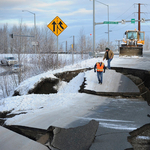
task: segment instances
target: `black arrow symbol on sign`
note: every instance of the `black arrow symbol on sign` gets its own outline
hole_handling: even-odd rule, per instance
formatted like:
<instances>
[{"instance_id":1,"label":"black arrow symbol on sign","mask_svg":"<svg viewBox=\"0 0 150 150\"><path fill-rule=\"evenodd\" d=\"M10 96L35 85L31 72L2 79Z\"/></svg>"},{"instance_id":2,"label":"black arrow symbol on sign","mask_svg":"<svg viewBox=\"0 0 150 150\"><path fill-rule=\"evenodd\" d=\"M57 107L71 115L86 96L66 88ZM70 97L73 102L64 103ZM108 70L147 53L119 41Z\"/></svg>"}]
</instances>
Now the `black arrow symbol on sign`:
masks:
<instances>
[{"instance_id":1,"label":"black arrow symbol on sign","mask_svg":"<svg viewBox=\"0 0 150 150\"><path fill-rule=\"evenodd\" d=\"M55 28L56 22L55 21L52 23L53 27L53 32L55 32Z\"/></svg>"},{"instance_id":2,"label":"black arrow symbol on sign","mask_svg":"<svg viewBox=\"0 0 150 150\"><path fill-rule=\"evenodd\" d=\"M63 23L60 21L59 24L62 29L64 29L62 26Z\"/></svg>"}]
</instances>

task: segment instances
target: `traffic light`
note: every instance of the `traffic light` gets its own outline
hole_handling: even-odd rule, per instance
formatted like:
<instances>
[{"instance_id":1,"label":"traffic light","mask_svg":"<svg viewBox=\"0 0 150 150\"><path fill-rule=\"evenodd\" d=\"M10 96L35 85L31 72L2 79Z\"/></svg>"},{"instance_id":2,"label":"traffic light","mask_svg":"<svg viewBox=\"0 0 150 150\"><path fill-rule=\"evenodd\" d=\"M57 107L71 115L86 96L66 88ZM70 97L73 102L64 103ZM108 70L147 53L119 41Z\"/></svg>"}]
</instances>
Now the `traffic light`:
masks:
<instances>
[{"instance_id":1,"label":"traffic light","mask_svg":"<svg viewBox=\"0 0 150 150\"><path fill-rule=\"evenodd\" d=\"M13 38L13 34L10 34L10 37Z\"/></svg>"}]
</instances>

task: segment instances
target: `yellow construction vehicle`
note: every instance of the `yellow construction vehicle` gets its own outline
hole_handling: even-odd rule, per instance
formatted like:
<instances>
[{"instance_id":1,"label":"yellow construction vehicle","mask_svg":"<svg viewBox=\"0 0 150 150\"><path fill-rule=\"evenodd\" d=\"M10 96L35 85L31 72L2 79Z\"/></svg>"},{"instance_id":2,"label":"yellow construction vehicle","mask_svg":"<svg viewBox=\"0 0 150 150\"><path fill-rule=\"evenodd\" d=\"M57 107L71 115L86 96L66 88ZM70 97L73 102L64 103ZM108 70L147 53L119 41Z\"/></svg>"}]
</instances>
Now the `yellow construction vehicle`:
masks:
<instances>
[{"instance_id":1,"label":"yellow construction vehicle","mask_svg":"<svg viewBox=\"0 0 150 150\"><path fill-rule=\"evenodd\" d=\"M143 56L143 46L145 42L145 32L141 31L139 31L135 29L136 30L128 30L125 32L126 38L123 38L123 43L121 43L120 52L119 51L119 56Z\"/></svg>"}]
</instances>

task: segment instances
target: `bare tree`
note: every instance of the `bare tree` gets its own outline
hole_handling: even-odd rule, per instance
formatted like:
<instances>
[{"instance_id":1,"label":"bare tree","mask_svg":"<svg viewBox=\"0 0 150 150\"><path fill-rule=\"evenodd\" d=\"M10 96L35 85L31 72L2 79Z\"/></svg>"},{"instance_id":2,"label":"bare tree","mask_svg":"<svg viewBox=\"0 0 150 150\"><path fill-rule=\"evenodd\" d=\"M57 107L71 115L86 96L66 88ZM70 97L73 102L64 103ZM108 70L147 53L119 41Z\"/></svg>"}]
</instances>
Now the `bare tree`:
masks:
<instances>
[{"instance_id":1,"label":"bare tree","mask_svg":"<svg viewBox=\"0 0 150 150\"><path fill-rule=\"evenodd\" d=\"M42 30L38 29L38 39L40 46L39 44L40 53L52 53L50 52L55 51L56 47L56 38L54 34L48 29L46 25L41 29Z\"/></svg>"},{"instance_id":2,"label":"bare tree","mask_svg":"<svg viewBox=\"0 0 150 150\"><path fill-rule=\"evenodd\" d=\"M8 26L6 23L0 31L0 47L1 53L8 53L9 52L8 49Z\"/></svg>"},{"instance_id":3,"label":"bare tree","mask_svg":"<svg viewBox=\"0 0 150 150\"><path fill-rule=\"evenodd\" d=\"M92 50L92 40L90 36L88 36L87 39L87 52L93 51Z\"/></svg>"},{"instance_id":4,"label":"bare tree","mask_svg":"<svg viewBox=\"0 0 150 150\"><path fill-rule=\"evenodd\" d=\"M99 52L105 51L106 46L107 47L114 51L115 49L115 44L114 46L113 42L109 42L109 44L108 46L108 41L105 39L101 39L97 44L96 51Z\"/></svg>"}]
</instances>

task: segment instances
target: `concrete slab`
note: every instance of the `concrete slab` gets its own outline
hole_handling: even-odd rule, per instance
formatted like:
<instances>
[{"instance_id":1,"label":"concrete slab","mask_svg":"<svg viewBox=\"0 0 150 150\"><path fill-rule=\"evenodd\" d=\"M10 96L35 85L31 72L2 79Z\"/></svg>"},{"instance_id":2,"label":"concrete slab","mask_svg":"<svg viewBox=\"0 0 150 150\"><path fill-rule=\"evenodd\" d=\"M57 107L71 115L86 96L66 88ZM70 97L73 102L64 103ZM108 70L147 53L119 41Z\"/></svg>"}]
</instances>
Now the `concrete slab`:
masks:
<instances>
[{"instance_id":1,"label":"concrete slab","mask_svg":"<svg viewBox=\"0 0 150 150\"><path fill-rule=\"evenodd\" d=\"M77 93L79 94L75 94L73 98L71 99L72 103L69 107L64 107L48 112L47 110L45 113L44 109L38 110L38 115L32 115L32 117L31 118L31 114L25 114L23 119L21 120L16 118L13 124L10 125L19 125L26 126L43 129L46 129L46 131L49 126L65 127L75 127L79 126L79 124L71 126L67 126L71 123L79 119L78 117L81 117L90 112L96 107L100 105L106 101L106 97L102 97L100 98L99 96L91 95L83 93ZM83 125L82 123L81 121L81 125Z\"/></svg>"},{"instance_id":2,"label":"concrete slab","mask_svg":"<svg viewBox=\"0 0 150 150\"><path fill-rule=\"evenodd\" d=\"M99 123L98 121L92 120L87 125L81 126L74 128L65 129L63 128L55 128L53 132L54 132L54 136L51 145L61 150L85 150L89 149L91 145L94 140L97 129L98 129Z\"/></svg>"},{"instance_id":3,"label":"concrete slab","mask_svg":"<svg viewBox=\"0 0 150 150\"><path fill-rule=\"evenodd\" d=\"M7 129L1 126L0 127L0 150L47 150L49 149L45 146L41 144L30 139L18 134Z\"/></svg>"},{"instance_id":4,"label":"concrete slab","mask_svg":"<svg viewBox=\"0 0 150 150\"><path fill-rule=\"evenodd\" d=\"M91 120L85 125L73 128L61 128L53 126L50 126L47 130L43 130L41 129L28 127L22 126L7 126L6 128L10 129L10 130L20 134L31 139L35 139L36 142L43 144L41 145L46 145L52 149L67 150L85 150L89 149L93 142L95 138L96 133L99 126L99 122L94 120ZM8 132L10 131L6 131L4 132Z\"/></svg>"},{"instance_id":5,"label":"concrete slab","mask_svg":"<svg viewBox=\"0 0 150 150\"><path fill-rule=\"evenodd\" d=\"M84 89L99 92L113 92L135 93L137 92L138 93L140 92L138 88L134 83L134 82L124 75L120 73L118 73L114 70L106 70L106 71L103 75L103 84L99 84L98 81L97 77L97 73L94 72L94 70L90 70L85 73L86 80L86 84Z\"/></svg>"}]
</instances>

